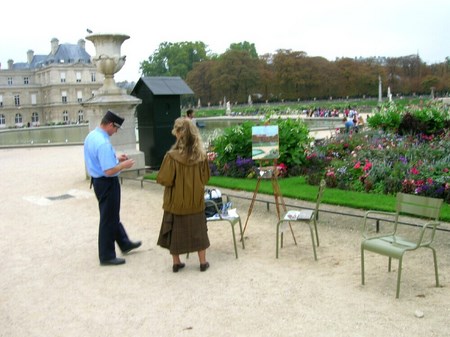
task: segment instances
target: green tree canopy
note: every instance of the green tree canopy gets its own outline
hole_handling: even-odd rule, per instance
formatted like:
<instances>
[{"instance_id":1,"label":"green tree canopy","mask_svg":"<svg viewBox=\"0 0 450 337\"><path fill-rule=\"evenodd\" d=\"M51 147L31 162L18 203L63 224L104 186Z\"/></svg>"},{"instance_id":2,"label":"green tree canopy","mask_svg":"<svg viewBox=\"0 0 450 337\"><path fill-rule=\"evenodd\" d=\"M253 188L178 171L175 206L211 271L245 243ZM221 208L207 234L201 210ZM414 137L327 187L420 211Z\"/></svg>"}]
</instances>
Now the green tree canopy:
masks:
<instances>
[{"instance_id":1,"label":"green tree canopy","mask_svg":"<svg viewBox=\"0 0 450 337\"><path fill-rule=\"evenodd\" d=\"M162 42L156 52L140 64L140 69L144 76L179 76L184 79L186 79L187 75L193 68L195 64L209 59L207 53L205 44L202 42L176 42L178 43Z\"/></svg>"},{"instance_id":2,"label":"green tree canopy","mask_svg":"<svg viewBox=\"0 0 450 337\"><path fill-rule=\"evenodd\" d=\"M382 94L386 98L388 87L393 95L430 95L433 87L437 97L445 95L450 91L450 58L446 58L444 62L428 66L420 59L419 55L411 55L400 57L341 58L331 61L319 56L309 57L306 52L281 49L273 54L257 55L255 44L245 41L244 42L232 43L225 53L218 55L207 52L204 42L162 42L153 55L141 63L142 74L146 76L179 76L185 80L195 93L194 101L200 100L205 104L217 105L224 97L232 102L247 103L250 94L254 101L295 101L299 100L378 97L379 79L382 83Z\"/></svg>"}]
</instances>

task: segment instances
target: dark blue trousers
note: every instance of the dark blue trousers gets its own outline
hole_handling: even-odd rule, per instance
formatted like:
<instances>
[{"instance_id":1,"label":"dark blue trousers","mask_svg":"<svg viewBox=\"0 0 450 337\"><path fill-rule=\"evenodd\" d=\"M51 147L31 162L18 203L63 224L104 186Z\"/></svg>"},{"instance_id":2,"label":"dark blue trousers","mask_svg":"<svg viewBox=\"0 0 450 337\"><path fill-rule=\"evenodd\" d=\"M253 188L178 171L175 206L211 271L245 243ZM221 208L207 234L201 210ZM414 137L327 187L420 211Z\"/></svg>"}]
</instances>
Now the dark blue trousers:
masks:
<instances>
[{"instance_id":1,"label":"dark blue trousers","mask_svg":"<svg viewBox=\"0 0 450 337\"><path fill-rule=\"evenodd\" d=\"M115 243L116 242L122 250L129 246L130 241L124 227L120 221L120 213L121 191L120 185L118 177L103 177L99 178L93 178L92 182L99 205L100 216L98 242L99 258L101 262L116 258Z\"/></svg>"}]
</instances>

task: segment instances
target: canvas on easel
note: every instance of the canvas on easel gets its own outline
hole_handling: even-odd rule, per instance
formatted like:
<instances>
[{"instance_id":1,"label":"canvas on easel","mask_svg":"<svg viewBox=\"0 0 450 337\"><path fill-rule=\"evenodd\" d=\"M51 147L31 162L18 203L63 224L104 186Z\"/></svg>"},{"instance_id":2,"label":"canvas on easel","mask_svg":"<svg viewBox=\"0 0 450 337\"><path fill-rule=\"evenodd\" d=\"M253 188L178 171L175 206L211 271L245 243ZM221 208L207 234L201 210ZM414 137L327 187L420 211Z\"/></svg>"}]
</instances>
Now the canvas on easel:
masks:
<instances>
[{"instance_id":1,"label":"canvas on easel","mask_svg":"<svg viewBox=\"0 0 450 337\"><path fill-rule=\"evenodd\" d=\"M279 157L279 142L278 125L266 125L262 126L252 126L252 159L261 163L257 171L257 184L252 199L243 231L243 235L247 227L249 218L252 212L261 181L263 179L271 179L278 219L280 219L281 214L280 209L280 203L283 207L284 211L286 211L286 207L279 188L278 179L277 160ZM296 242L292 228L289 223L295 244ZM272 163L271 165L267 165L267 163Z\"/></svg>"},{"instance_id":2,"label":"canvas on easel","mask_svg":"<svg viewBox=\"0 0 450 337\"><path fill-rule=\"evenodd\" d=\"M278 125L266 125L262 126L252 126L252 159L256 161L259 160L279 159L279 140Z\"/></svg>"}]
</instances>

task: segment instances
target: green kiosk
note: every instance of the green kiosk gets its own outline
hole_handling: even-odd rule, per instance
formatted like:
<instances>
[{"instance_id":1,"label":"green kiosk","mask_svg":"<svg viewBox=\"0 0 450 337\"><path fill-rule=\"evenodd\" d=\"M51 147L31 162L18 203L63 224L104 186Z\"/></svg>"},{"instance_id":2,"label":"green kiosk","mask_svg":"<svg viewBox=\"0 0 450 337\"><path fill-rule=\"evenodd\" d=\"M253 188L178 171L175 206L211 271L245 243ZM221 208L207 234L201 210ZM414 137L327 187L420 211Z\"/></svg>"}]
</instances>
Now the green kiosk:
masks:
<instances>
[{"instance_id":1,"label":"green kiosk","mask_svg":"<svg viewBox=\"0 0 450 337\"><path fill-rule=\"evenodd\" d=\"M145 156L145 165L153 169L159 169L165 154L171 147L175 140L171 132L175 119L181 116L181 95L193 95L194 93L184 81L179 77L141 77L132 90L131 95L141 99L142 103L136 108L139 140L139 150L143 152Z\"/></svg>"}]
</instances>

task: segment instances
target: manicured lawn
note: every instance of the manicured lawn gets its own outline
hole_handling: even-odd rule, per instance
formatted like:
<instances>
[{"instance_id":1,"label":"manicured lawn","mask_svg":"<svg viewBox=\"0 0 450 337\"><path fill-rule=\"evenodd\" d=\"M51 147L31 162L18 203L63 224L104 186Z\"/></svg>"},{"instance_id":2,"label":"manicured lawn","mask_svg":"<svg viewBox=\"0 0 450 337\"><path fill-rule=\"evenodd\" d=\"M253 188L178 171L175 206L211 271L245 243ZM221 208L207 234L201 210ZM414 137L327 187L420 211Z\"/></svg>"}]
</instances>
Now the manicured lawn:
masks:
<instances>
[{"instance_id":1,"label":"manicured lawn","mask_svg":"<svg viewBox=\"0 0 450 337\"><path fill-rule=\"evenodd\" d=\"M322 200L323 203L365 210L395 211L395 196L391 195L376 194L348 191L331 188L326 188ZM316 195L318 190L318 186L313 186L306 183L304 177L291 177L289 178L283 178L278 180L281 192L283 197L309 201L315 201ZM252 192L256 189L257 179L242 179L218 176L214 176L209 179L208 185L230 189L247 191ZM273 193L271 179L267 180L262 180L257 193L272 195ZM442 208L440 220L450 223L450 205L444 204ZM144 178L154 180L156 177L156 173L151 173Z\"/></svg>"}]
</instances>

